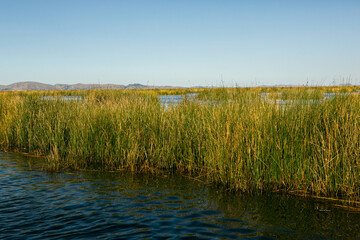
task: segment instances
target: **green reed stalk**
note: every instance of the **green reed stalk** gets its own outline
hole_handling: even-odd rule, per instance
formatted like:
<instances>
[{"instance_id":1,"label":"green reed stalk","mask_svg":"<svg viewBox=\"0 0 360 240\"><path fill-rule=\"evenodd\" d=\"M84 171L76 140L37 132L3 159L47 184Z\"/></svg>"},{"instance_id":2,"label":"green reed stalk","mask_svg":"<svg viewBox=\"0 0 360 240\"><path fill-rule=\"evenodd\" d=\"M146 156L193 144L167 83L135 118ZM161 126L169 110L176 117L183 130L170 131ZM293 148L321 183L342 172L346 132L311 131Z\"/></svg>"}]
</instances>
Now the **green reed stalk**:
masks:
<instances>
[{"instance_id":1,"label":"green reed stalk","mask_svg":"<svg viewBox=\"0 0 360 240\"><path fill-rule=\"evenodd\" d=\"M321 100L323 92L330 91L340 92L342 89L317 88L272 89L266 101L260 94L264 89L209 89L201 90L198 98L205 102L186 101L182 104L164 109L156 96L160 91L125 91L105 90L58 92L40 92L0 93L0 149L9 151L28 152L48 156L49 170L72 169L100 169L107 170L128 169L132 171L150 171L155 172L159 170L184 171L190 174L206 176L207 181L224 185L230 189L244 191L299 190L318 195L340 197L350 199L359 199L360 155L359 123L360 117L360 101L357 95L341 96L325 101ZM59 96L64 95L83 96L83 101L41 100L44 95ZM294 101L286 105L280 105L274 101L279 99Z\"/></svg>"}]
</instances>

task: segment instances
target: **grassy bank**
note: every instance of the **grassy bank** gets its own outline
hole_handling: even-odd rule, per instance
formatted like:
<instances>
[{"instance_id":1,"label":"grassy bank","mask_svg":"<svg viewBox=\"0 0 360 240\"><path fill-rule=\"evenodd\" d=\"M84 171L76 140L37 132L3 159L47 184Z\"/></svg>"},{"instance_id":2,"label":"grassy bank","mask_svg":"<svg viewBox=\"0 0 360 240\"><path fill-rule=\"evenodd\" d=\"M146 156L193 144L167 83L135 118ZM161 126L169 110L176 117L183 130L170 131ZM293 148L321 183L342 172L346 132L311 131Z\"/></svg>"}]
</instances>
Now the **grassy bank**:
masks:
<instances>
[{"instance_id":1,"label":"grassy bank","mask_svg":"<svg viewBox=\"0 0 360 240\"><path fill-rule=\"evenodd\" d=\"M128 169L134 171L150 171L155 172L159 170L182 171L195 176L200 176L207 181L224 185L233 190L250 191L258 190L265 191L279 190L300 191L322 196L338 197L354 200L360 200L360 100L358 95L338 95L331 99L323 100L323 92L354 92L356 88L301 88L255 89L201 89L193 90L203 102L186 101L182 104L165 110L157 98L158 94L183 94L190 90L157 90L125 91L103 90L60 92L0 92L0 146L1 150L33 153L48 156L49 170L72 169L102 169L107 170ZM82 96L82 101L65 101L60 99L42 100L42 96L55 96ZM286 105L279 106L275 99L287 100ZM268 92L265 101L262 92Z\"/></svg>"}]
</instances>

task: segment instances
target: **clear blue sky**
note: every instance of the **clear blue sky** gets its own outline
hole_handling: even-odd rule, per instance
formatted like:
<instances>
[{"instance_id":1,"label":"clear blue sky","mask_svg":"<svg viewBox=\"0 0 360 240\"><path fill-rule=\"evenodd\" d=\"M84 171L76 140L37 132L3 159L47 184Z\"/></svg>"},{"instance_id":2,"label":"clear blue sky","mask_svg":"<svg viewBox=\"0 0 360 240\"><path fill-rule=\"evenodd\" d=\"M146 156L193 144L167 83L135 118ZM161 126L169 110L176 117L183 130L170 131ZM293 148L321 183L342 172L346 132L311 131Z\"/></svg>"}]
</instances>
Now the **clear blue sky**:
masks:
<instances>
[{"instance_id":1,"label":"clear blue sky","mask_svg":"<svg viewBox=\"0 0 360 240\"><path fill-rule=\"evenodd\" d=\"M22 81L37 81L50 84L63 83L98 83L166 85L189 86L200 85L253 86L265 84L330 84L348 81L354 84L360 84L360 1L304 0L246 0L126 0L0 0L0 86Z\"/></svg>"}]
</instances>

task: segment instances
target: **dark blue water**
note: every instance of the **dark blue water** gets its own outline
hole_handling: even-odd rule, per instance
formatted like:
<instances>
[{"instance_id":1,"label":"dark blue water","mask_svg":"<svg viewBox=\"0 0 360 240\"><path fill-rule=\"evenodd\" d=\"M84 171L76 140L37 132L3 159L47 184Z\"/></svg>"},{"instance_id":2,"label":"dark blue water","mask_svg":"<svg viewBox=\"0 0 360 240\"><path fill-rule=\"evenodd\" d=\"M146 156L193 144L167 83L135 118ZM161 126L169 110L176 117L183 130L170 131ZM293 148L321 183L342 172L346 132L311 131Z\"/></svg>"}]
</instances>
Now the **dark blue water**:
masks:
<instances>
[{"instance_id":1,"label":"dark blue water","mask_svg":"<svg viewBox=\"0 0 360 240\"><path fill-rule=\"evenodd\" d=\"M171 176L163 174L159 176L143 175L136 175L129 173L90 172L74 173L60 173L50 174L38 169L40 159L27 158L13 154L0 153L0 239L360 239L360 213L307 199L275 194L267 195L253 195L229 193L221 189L204 185L198 182L179 175Z\"/></svg>"}]
</instances>

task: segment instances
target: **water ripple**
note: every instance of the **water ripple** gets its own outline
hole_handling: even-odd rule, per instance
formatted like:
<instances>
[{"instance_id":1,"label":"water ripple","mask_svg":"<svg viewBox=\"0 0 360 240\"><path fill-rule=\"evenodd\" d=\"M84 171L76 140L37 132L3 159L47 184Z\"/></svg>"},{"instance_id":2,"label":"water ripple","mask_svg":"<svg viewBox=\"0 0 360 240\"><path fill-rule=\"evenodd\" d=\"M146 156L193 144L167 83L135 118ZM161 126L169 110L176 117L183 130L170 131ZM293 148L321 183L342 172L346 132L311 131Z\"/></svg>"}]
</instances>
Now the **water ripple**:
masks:
<instances>
[{"instance_id":1,"label":"water ripple","mask_svg":"<svg viewBox=\"0 0 360 240\"><path fill-rule=\"evenodd\" d=\"M12 154L0 153L0 239L7 239L120 239L273 239L342 238L357 238L359 230L358 215L334 209L326 215L317 215L303 209L314 208L314 203L292 199L281 196L259 197L236 194L228 194L217 189L198 185L190 180L176 176L161 178L150 176L141 176L123 173L97 173L51 174L29 169L29 160ZM31 164L36 166L36 158Z\"/></svg>"}]
</instances>

